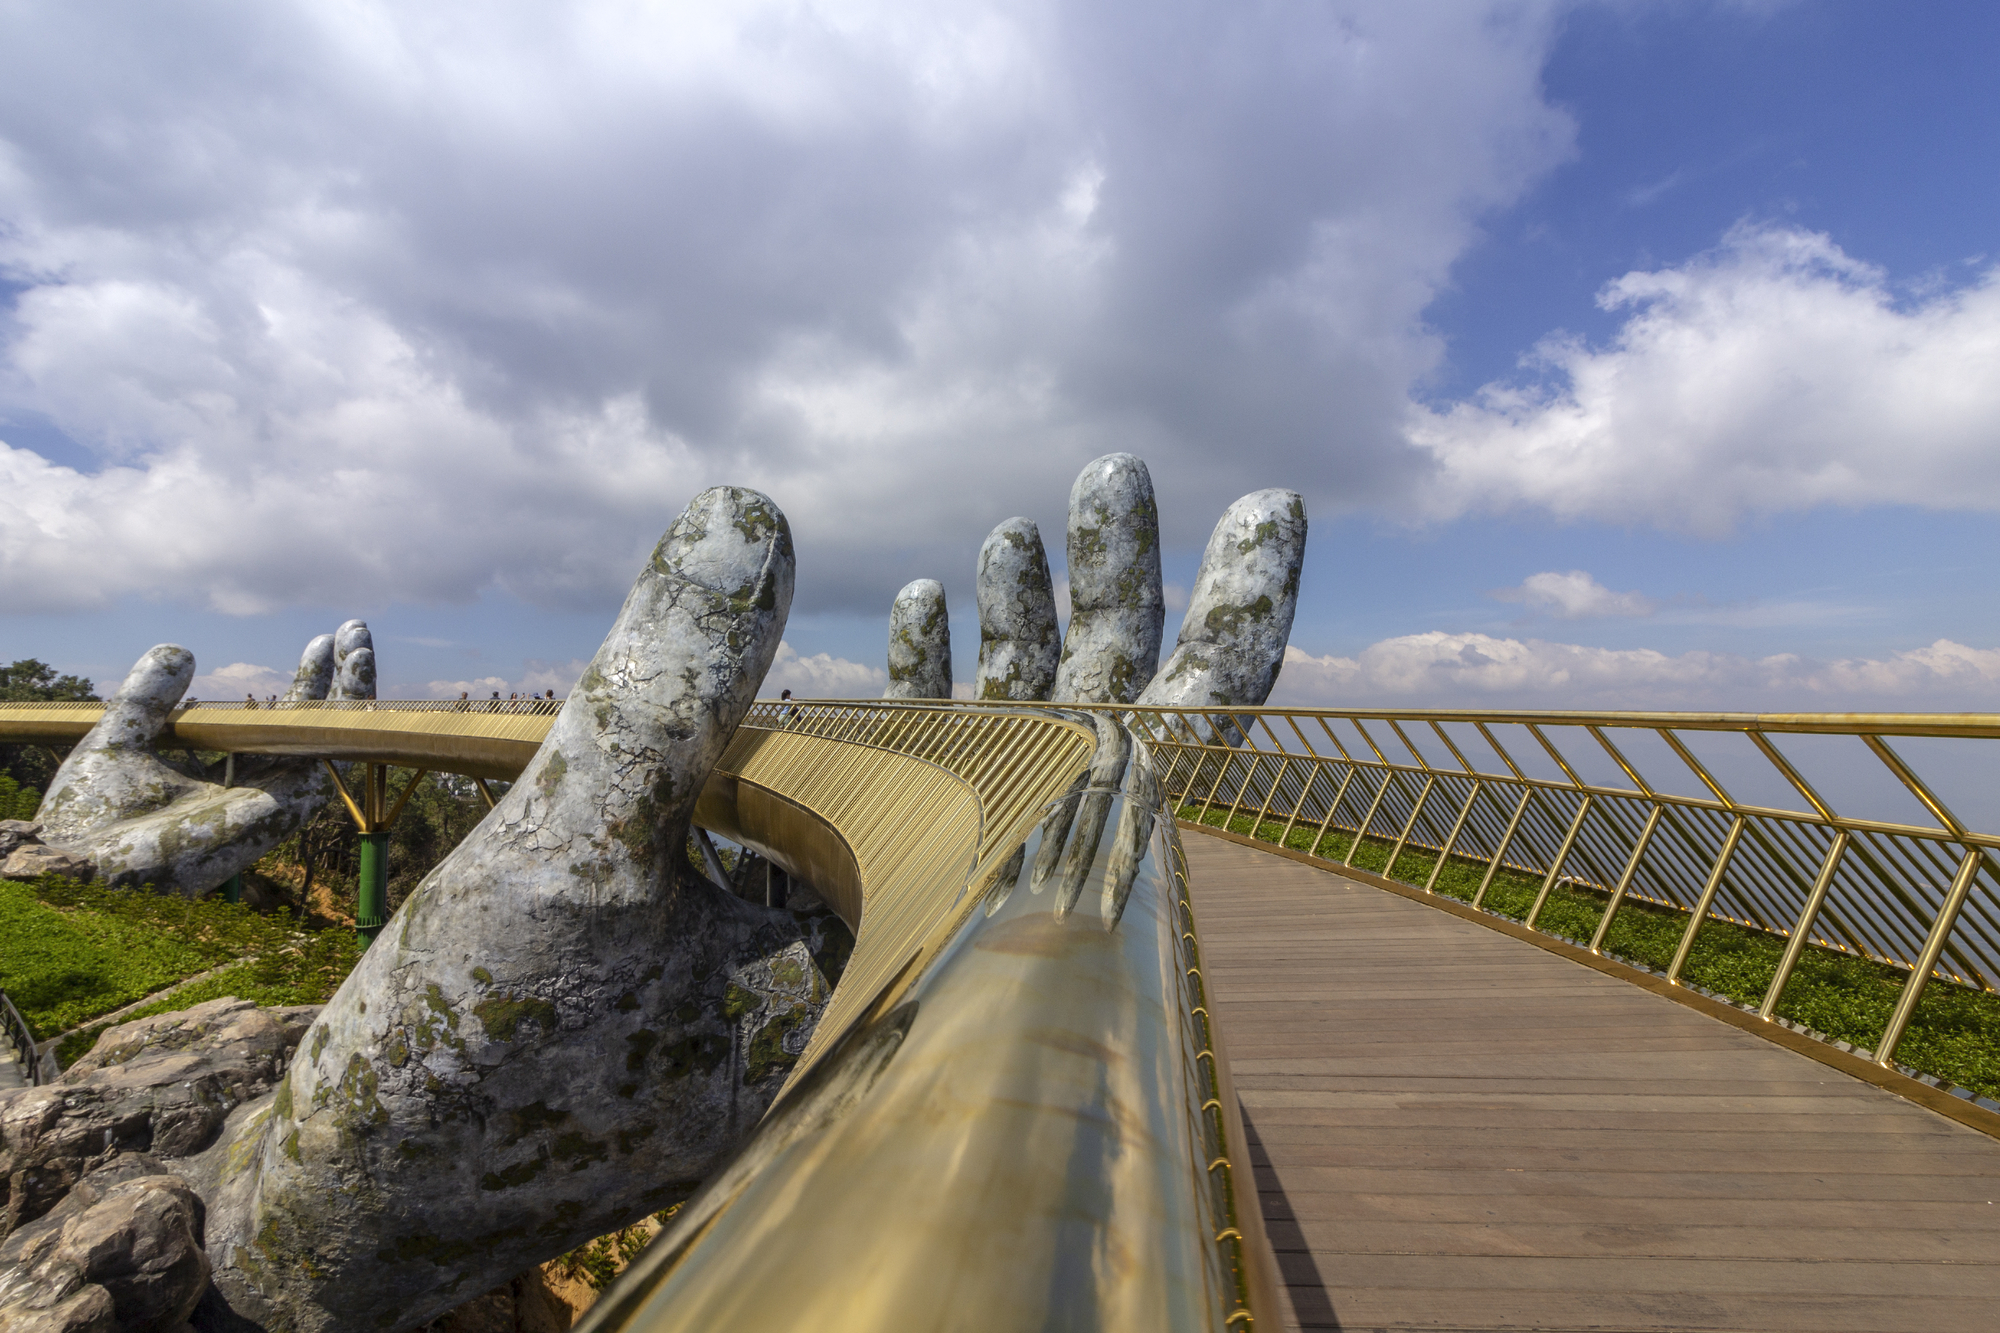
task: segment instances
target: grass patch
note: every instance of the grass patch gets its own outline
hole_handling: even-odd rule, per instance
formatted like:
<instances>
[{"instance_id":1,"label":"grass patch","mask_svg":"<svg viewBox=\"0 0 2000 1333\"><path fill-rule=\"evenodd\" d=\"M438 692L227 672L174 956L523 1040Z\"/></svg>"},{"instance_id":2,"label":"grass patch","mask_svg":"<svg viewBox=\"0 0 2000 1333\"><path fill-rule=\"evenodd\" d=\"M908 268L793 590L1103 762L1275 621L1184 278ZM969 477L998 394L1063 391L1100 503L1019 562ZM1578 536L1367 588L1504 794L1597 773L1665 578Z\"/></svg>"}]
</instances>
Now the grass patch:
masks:
<instances>
[{"instance_id":1,"label":"grass patch","mask_svg":"<svg viewBox=\"0 0 2000 1333\"><path fill-rule=\"evenodd\" d=\"M265 1004L323 1003L360 957L351 931L305 931L284 917L262 917L245 905L88 885L48 876L34 882L0 881L0 983L40 1039L85 1023L191 976L236 960L253 959L163 1000L146 1012L166 1012L230 993ZM78 1033L57 1057L65 1064L89 1048Z\"/></svg>"},{"instance_id":2,"label":"grass patch","mask_svg":"<svg viewBox=\"0 0 2000 1333\"><path fill-rule=\"evenodd\" d=\"M1932 979L1895 1054L1897 1062L2000 1101L2000 994ZM1783 1018L1863 1048L1872 1048L1882 1033L1908 973L1898 968L1817 946L1805 948L1775 1011ZM1772 933L1712 918L1700 927L1681 975L1686 982L1745 1004L1760 1004L1787 941ZM1689 918L1683 912L1627 898L1601 946L1606 954L1662 972L1669 966ZM1535 928L1585 945L1594 934L1609 896L1606 892L1563 883L1551 890ZM1437 863L1434 852L1405 848L1392 872L1387 864L1393 841L1370 836L1354 850L1353 866L1406 883L1425 884ZM1526 920L1543 877L1504 868L1495 873L1481 907L1517 921ZM1267 820L1252 830L1253 817L1212 809L1204 820L1195 806L1182 807L1179 817L1278 844L1286 830L1283 820ZM1434 891L1470 903L1487 871L1486 862L1452 856L1438 874ZM1315 854L1328 860L1345 861L1354 835L1330 829ZM1294 826L1281 845L1309 852L1318 834L1316 826Z\"/></svg>"}]
</instances>

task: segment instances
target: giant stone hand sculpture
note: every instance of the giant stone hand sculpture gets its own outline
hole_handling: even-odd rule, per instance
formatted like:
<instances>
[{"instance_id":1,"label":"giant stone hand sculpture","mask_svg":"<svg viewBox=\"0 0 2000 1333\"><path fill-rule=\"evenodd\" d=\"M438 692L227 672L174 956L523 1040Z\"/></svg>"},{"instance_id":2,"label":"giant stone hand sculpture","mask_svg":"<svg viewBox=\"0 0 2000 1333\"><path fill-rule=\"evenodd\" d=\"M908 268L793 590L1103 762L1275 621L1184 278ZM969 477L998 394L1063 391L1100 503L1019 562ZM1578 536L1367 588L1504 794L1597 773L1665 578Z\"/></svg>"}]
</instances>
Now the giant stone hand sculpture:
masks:
<instances>
[{"instance_id":1,"label":"giant stone hand sculpture","mask_svg":"<svg viewBox=\"0 0 2000 1333\"><path fill-rule=\"evenodd\" d=\"M247 867L288 837L329 798L323 769L311 760L240 757L234 767L234 783L225 787L167 761L158 754L157 741L193 678L196 660L186 648L160 644L142 657L108 704L102 717L59 768L39 811L44 841L88 858L109 883L122 886L152 885L160 890L198 897ZM333 675L334 636L320 636L309 642L286 700L324 699Z\"/></svg>"},{"instance_id":2,"label":"giant stone hand sculpture","mask_svg":"<svg viewBox=\"0 0 2000 1333\"><path fill-rule=\"evenodd\" d=\"M1295 612L1307 532L1303 498L1294 490L1270 489L1247 495L1227 508L1208 542L1174 653L1156 677L1163 616L1157 513L1147 466L1131 454L1112 454L1089 463L1073 484L1069 525L1072 617L1053 687L1035 691L1036 674L1011 664L1032 661L1044 628L1039 612L1048 570L1033 523L1011 518L994 530L981 551L977 580L983 655L978 698L1051 700L1057 703L1127 703L1250 706L1264 703L1276 682ZM989 655L1010 673L987 670ZM1053 604L1049 601L1048 631L1053 634Z\"/></svg>"},{"instance_id":3,"label":"giant stone hand sculpture","mask_svg":"<svg viewBox=\"0 0 2000 1333\"><path fill-rule=\"evenodd\" d=\"M704 492L670 528L532 763L488 817L410 896L321 1015L271 1102L207 1159L208 1236L217 1286L235 1310L271 1327L352 1331L409 1328L537 1263L676 1201L719 1164L763 1113L816 1021L829 990L791 913L749 905L688 872L684 852L693 804L774 658L793 591L793 548L784 515L758 492L724 487Z\"/></svg>"}]
</instances>

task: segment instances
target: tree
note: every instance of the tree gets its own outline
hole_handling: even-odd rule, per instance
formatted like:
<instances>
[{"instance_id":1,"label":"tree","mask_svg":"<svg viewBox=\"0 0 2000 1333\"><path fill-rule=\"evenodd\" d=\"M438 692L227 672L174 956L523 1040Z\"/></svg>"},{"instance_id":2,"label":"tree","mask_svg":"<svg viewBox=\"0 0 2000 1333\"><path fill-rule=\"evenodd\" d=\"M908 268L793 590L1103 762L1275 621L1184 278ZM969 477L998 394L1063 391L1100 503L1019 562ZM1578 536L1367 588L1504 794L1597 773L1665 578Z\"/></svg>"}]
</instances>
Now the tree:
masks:
<instances>
[{"instance_id":1,"label":"tree","mask_svg":"<svg viewBox=\"0 0 2000 1333\"><path fill-rule=\"evenodd\" d=\"M95 701L99 699L91 680L73 675L58 675L51 665L30 657L0 668L0 702ZM17 787L0 818L32 819L41 792L46 790L61 762L61 755L47 746L0 745L0 772Z\"/></svg>"}]
</instances>

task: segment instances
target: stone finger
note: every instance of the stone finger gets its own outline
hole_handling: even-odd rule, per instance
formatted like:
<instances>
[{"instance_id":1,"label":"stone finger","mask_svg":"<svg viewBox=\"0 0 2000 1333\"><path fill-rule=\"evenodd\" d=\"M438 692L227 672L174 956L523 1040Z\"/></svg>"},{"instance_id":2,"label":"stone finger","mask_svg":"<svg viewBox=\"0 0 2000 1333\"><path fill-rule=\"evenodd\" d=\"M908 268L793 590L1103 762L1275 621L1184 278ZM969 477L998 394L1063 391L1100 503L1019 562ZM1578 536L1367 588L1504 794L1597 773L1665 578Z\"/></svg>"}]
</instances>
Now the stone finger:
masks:
<instances>
[{"instance_id":1,"label":"stone finger","mask_svg":"<svg viewBox=\"0 0 2000 1333\"><path fill-rule=\"evenodd\" d=\"M1015 516L998 525L984 542L978 558L977 597L981 641L973 697L984 700L1046 700L1053 689L1061 650L1060 633L1048 560L1038 529L1032 521Z\"/></svg>"},{"instance_id":2,"label":"stone finger","mask_svg":"<svg viewBox=\"0 0 2000 1333\"><path fill-rule=\"evenodd\" d=\"M1257 706L1265 702L1278 678L1295 613L1307 535L1307 518L1302 497L1296 491L1274 488L1249 494L1230 505L1217 524L1208 543L1173 654L1139 699L1144 704L1193 706Z\"/></svg>"},{"instance_id":3,"label":"stone finger","mask_svg":"<svg viewBox=\"0 0 2000 1333\"><path fill-rule=\"evenodd\" d=\"M891 608L888 653L889 683L883 697L891 699L949 699L952 695L949 625L944 588L936 579L915 579L897 593Z\"/></svg>"},{"instance_id":4,"label":"stone finger","mask_svg":"<svg viewBox=\"0 0 2000 1333\"><path fill-rule=\"evenodd\" d=\"M1157 507L1146 463L1132 454L1116 453L1092 461L1077 478L1071 492L1067 539L1071 616L1051 697L1055 702L1120 703L1133 701L1154 677L1164 625Z\"/></svg>"}]
</instances>

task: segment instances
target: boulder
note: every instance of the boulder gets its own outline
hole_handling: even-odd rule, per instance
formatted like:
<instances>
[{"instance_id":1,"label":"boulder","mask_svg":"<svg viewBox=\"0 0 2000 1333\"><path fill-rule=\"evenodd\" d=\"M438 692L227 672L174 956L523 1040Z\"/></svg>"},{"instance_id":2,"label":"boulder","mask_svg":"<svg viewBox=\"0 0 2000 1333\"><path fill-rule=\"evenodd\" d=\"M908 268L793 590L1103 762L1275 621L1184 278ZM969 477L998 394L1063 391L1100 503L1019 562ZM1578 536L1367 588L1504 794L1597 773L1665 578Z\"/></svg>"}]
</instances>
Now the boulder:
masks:
<instances>
[{"instance_id":1,"label":"boulder","mask_svg":"<svg viewBox=\"0 0 2000 1333\"><path fill-rule=\"evenodd\" d=\"M95 879L96 868L92 861L85 857L63 849L35 843L25 843L15 846L0 864L0 878L16 880L31 880L41 875L50 874L85 882Z\"/></svg>"},{"instance_id":2,"label":"boulder","mask_svg":"<svg viewBox=\"0 0 2000 1333\"><path fill-rule=\"evenodd\" d=\"M106 1329L148 1333L182 1328L207 1288L211 1269L203 1248L204 1205L192 1189L152 1157L128 1153L82 1179L48 1215L13 1232L0 1247L0 1328L69 1330Z\"/></svg>"},{"instance_id":3,"label":"boulder","mask_svg":"<svg viewBox=\"0 0 2000 1333\"><path fill-rule=\"evenodd\" d=\"M188 1157L210 1146L231 1110L275 1086L319 1007L264 1009L247 1000L225 997L183 1011L136 1020L107 1030L89 1053L51 1084L0 1093L0 1238L50 1211L88 1172L124 1154L145 1153L164 1158Z\"/></svg>"}]
</instances>

